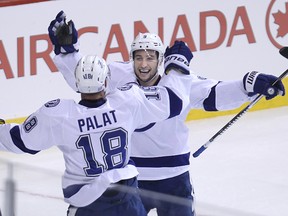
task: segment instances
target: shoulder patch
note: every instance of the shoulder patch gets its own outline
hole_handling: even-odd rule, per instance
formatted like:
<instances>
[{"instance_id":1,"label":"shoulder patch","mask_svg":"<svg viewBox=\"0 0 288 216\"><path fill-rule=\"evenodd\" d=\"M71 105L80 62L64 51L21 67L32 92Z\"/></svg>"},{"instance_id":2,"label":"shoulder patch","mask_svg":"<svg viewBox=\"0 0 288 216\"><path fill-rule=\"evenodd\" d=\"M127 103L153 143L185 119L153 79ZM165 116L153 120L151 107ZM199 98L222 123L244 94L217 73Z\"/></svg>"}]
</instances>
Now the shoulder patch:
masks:
<instances>
[{"instance_id":1,"label":"shoulder patch","mask_svg":"<svg viewBox=\"0 0 288 216\"><path fill-rule=\"evenodd\" d=\"M140 86L136 83L134 82L131 82L127 83L124 85L120 87L117 88L122 91L126 91L132 88L133 84L134 85Z\"/></svg>"},{"instance_id":2,"label":"shoulder patch","mask_svg":"<svg viewBox=\"0 0 288 216\"><path fill-rule=\"evenodd\" d=\"M60 102L60 99L57 99L50 101L44 104L44 106L48 108L57 106Z\"/></svg>"}]
</instances>

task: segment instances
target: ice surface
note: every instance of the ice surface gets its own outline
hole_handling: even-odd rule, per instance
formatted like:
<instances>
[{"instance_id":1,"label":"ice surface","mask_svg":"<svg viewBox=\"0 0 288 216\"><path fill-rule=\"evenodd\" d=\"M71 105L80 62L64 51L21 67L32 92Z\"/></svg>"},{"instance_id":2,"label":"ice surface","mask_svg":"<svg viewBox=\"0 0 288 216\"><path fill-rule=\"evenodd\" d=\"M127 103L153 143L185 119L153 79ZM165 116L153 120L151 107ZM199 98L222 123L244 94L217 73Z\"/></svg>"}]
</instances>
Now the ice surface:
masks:
<instances>
[{"instance_id":1,"label":"ice surface","mask_svg":"<svg viewBox=\"0 0 288 216\"><path fill-rule=\"evenodd\" d=\"M197 158L191 157L191 175L196 195L196 209L199 216L284 216L288 214L288 107L279 108L247 113L217 139ZM34 156L28 155L18 155L0 152L0 160L11 161L14 165L13 179L16 183L16 216L22 216L55 216L66 215L67 205L63 200L61 189L61 177L64 166L62 154L57 148L51 148ZM190 132L190 141L192 153L207 141L234 116L234 115L187 122ZM0 204L3 214L4 198L4 184L8 174L6 163L0 162ZM151 211L148 216L156 215L155 211Z\"/></svg>"}]
</instances>

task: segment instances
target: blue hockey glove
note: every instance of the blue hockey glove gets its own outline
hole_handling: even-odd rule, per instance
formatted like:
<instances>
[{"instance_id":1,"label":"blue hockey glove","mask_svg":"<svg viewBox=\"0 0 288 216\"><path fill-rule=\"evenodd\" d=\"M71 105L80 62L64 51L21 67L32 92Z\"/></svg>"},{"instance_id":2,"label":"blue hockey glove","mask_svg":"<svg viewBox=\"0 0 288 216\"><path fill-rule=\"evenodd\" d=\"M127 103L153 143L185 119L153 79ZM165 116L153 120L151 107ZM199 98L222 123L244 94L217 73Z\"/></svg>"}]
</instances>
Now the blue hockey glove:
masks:
<instances>
[{"instance_id":1,"label":"blue hockey glove","mask_svg":"<svg viewBox=\"0 0 288 216\"><path fill-rule=\"evenodd\" d=\"M244 89L248 92L248 96L252 96L258 93L263 95L266 96L266 99L269 100L277 96L278 95L284 96L285 94L285 89L283 84L281 80L272 86L272 85L277 79L278 78L272 75L263 74L255 71L253 71L248 73L244 76L243 81Z\"/></svg>"},{"instance_id":2,"label":"blue hockey glove","mask_svg":"<svg viewBox=\"0 0 288 216\"><path fill-rule=\"evenodd\" d=\"M182 41L175 41L174 45L171 48L167 47L165 52L164 55L165 58L164 63L164 68L166 75L172 68L177 70L184 74L190 74L190 70L189 68L190 62L193 57L193 55L191 51L187 45Z\"/></svg>"},{"instance_id":3,"label":"blue hockey glove","mask_svg":"<svg viewBox=\"0 0 288 216\"><path fill-rule=\"evenodd\" d=\"M5 120L1 119L0 120L0 125L3 124L5 124Z\"/></svg>"},{"instance_id":4,"label":"blue hockey glove","mask_svg":"<svg viewBox=\"0 0 288 216\"><path fill-rule=\"evenodd\" d=\"M66 21L66 14L62 11L60 11L54 20L52 20L48 28L49 37L51 41L54 46L54 53L57 55L61 53L65 54L70 53L72 53L79 50L77 42L78 42L78 33L76 29L72 20L70 20L67 24Z\"/></svg>"}]
</instances>

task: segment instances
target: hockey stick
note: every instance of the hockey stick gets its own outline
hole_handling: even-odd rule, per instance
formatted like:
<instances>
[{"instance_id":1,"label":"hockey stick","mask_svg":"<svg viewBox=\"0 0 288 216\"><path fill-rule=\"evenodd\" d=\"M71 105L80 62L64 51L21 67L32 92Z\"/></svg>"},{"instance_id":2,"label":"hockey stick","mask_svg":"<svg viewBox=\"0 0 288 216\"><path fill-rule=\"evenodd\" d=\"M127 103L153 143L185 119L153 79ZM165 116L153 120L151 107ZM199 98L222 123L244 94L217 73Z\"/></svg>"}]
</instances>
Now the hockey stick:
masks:
<instances>
[{"instance_id":1,"label":"hockey stick","mask_svg":"<svg viewBox=\"0 0 288 216\"><path fill-rule=\"evenodd\" d=\"M258 94L258 96L253 100L243 109L235 116L223 127L213 136L210 138L208 142L207 142L198 149L193 155L194 158L198 157L204 150L208 148L208 147L216 138L222 134L231 126L243 115L259 101L265 95ZM279 52L282 56L288 59L288 47L284 47L280 49ZM272 86L276 84L276 83L284 78L288 73L288 69L282 73L276 80L272 85Z\"/></svg>"}]
</instances>

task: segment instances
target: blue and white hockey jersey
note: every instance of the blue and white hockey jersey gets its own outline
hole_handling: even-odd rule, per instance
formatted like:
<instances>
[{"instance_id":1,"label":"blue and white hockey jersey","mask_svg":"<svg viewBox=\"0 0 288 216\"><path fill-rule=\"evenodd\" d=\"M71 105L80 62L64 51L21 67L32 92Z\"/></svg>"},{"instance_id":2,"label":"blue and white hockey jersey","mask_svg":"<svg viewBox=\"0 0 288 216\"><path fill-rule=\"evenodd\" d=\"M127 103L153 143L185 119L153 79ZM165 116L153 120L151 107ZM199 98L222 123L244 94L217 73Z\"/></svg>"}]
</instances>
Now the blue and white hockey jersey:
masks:
<instances>
[{"instance_id":1,"label":"blue and white hockey jersey","mask_svg":"<svg viewBox=\"0 0 288 216\"><path fill-rule=\"evenodd\" d=\"M148 124L152 122L161 121L179 114L183 106L187 102L183 101L174 93L170 89L163 87L141 88L137 85L131 84L110 92L102 103L92 107L93 103L83 100L78 104L71 100L62 100L58 99L48 102L35 112L29 116L23 124L8 124L0 125L0 150L8 151L18 153L27 153L34 154L55 145L63 152L66 167L62 181L62 185L65 201L77 207L85 206L96 200L110 185L124 179L129 179L138 175L136 167L130 163L131 149L131 136L135 129L142 125ZM179 73L175 73L168 76L179 76Z\"/></svg>"},{"instance_id":2,"label":"blue and white hockey jersey","mask_svg":"<svg viewBox=\"0 0 288 216\"><path fill-rule=\"evenodd\" d=\"M151 124L138 128L132 136L132 149L131 156L136 165L139 172L138 180L159 180L173 177L181 174L189 170L190 147L188 142L189 132L185 122L187 115L191 109L200 109L208 111L226 110L235 109L251 99L243 87L242 80L232 81L224 81L222 82L211 79L202 78L192 74L189 78L190 80L190 85L187 85L185 89L180 92L175 81L171 79L166 79L165 75L161 79L157 86L167 86L183 97L185 95L190 98L189 106L185 106L181 114L173 118L164 121ZM137 82L133 69L133 63L114 62L109 65L111 73L111 89L129 82ZM67 55L59 55L54 58L55 63L72 89L76 90L75 81L72 75L78 60L82 57L80 53L75 53Z\"/></svg>"}]
</instances>

